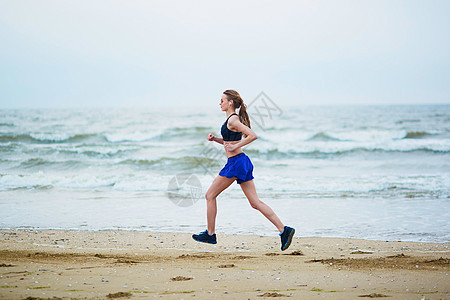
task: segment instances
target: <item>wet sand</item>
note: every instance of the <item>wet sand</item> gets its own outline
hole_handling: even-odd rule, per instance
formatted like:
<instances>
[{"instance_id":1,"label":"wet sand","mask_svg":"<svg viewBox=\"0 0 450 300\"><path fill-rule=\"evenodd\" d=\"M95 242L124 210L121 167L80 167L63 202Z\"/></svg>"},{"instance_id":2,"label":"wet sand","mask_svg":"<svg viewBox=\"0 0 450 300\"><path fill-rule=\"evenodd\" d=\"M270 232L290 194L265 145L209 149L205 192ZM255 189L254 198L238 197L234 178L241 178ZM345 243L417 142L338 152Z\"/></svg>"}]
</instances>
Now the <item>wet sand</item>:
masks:
<instances>
[{"instance_id":1,"label":"wet sand","mask_svg":"<svg viewBox=\"0 0 450 300\"><path fill-rule=\"evenodd\" d=\"M326 238L308 238L296 237L288 250L281 252L278 236L271 237L218 234L218 245L201 244L193 241L190 234L125 231L73 231L51 230L0 230L0 299L56 299L123 299L152 298L175 299L261 299L275 297L295 299L359 299L381 297L391 299L450 299L450 251L450 243L423 243Z\"/></svg>"}]
</instances>

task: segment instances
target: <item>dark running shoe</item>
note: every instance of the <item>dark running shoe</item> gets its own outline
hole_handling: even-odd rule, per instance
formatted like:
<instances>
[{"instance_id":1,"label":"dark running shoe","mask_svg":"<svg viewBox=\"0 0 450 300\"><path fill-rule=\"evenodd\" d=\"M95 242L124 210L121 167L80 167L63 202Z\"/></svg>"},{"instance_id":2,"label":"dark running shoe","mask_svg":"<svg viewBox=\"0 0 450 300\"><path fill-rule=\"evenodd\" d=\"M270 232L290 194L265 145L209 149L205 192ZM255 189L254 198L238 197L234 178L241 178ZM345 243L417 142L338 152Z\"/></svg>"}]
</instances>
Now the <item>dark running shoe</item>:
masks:
<instances>
[{"instance_id":1,"label":"dark running shoe","mask_svg":"<svg viewBox=\"0 0 450 300\"><path fill-rule=\"evenodd\" d=\"M217 243L216 238L216 234L210 235L209 236L207 229L199 234L194 234L192 235L193 239L199 242L209 243L211 244L215 244Z\"/></svg>"},{"instance_id":2,"label":"dark running shoe","mask_svg":"<svg viewBox=\"0 0 450 300\"><path fill-rule=\"evenodd\" d=\"M295 229L287 226L285 226L283 232L279 234L281 237L281 250L283 251L287 249L290 245L295 232Z\"/></svg>"}]
</instances>

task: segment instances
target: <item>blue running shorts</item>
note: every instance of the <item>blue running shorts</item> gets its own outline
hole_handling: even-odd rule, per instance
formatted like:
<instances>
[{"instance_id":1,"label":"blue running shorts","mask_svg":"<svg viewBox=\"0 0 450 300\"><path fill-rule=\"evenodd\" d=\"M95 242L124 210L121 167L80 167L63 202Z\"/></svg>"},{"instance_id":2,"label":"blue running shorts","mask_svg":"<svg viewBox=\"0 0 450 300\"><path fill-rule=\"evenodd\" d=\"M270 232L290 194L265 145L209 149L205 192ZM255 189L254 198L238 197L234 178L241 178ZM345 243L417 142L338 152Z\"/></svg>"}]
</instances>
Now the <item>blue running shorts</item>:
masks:
<instances>
[{"instance_id":1,"label":"blue running shorts","mask_svg":"<svg viewBox=\"0 0 450 300\"><path fill-rule=\"evenodd\" d=\"M248 181L254 179L252 172L253 170L253 165L248 156L244 153L239 154L228 158L226 165L223 167L219 174L220 176L224 176L230 178L237 177L237 183L240 184L243 182Z\"/></svg>"}]
</instances>

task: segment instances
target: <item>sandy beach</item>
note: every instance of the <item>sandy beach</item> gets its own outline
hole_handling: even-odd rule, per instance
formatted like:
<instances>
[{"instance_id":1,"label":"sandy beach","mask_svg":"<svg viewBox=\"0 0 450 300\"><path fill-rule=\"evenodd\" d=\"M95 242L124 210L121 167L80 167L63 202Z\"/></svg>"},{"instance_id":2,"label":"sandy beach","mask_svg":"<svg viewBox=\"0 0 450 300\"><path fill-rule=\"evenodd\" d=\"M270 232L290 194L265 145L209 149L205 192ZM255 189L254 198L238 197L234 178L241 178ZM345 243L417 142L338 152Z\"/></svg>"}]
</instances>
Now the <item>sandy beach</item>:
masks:
<instances>
[{"instance_id":1,"label":"sandy beach","mask_svg":"<svg viewBox=\"0 0 450 300\"><path fill-rule=\"evenodd\" d=\"M279 237L232 235L218 235L218 245L201 244L192 240L189 234L129 231L7 230L1 230L0 283L0 299L46 299L50 298L79 299L144 298L189 299L260 299L266 297L278 297L310 299L328 298L339 299L353 299L361 297L389 297L393 299L449 299L450 284L449 243L427 243L324 238L308 238L296 237L289 249L283 252L279 248Z\"/></svg>"}]
</instances>

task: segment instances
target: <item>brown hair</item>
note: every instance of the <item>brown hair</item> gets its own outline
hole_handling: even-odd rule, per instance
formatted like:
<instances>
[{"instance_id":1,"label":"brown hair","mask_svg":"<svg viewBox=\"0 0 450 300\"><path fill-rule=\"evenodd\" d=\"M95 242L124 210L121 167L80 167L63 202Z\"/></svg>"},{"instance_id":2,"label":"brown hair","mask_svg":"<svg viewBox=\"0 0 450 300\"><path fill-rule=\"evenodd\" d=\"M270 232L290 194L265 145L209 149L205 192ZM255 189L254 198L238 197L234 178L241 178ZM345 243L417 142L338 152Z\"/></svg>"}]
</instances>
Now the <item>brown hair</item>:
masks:
<instances>
[{"instance_id":1,"label":"brown hair","mask_svg":"<svg viewBox=\"0 0 450 300\"><path fill-rule=\"evenodd\" d=\"M234 90L227 90L222 93L226 95L228 100L233 100L233 105L235 109L239 109L239 117L241 122L245 125L251 128L250 121L249 117L246 111L246 105L245 105L243 100L238 92Z\"/></svg>"}]
</instances>

